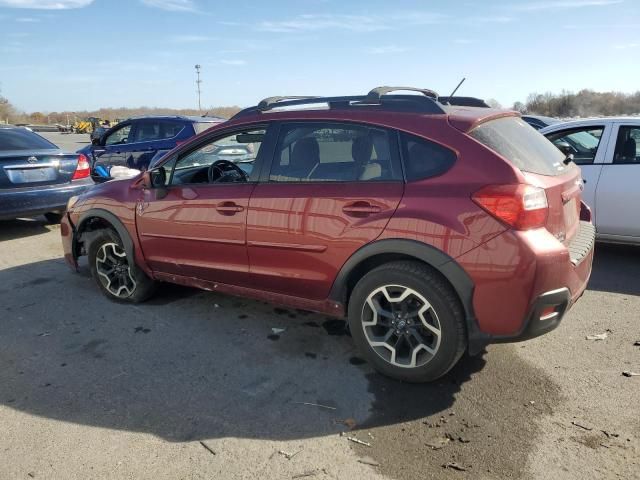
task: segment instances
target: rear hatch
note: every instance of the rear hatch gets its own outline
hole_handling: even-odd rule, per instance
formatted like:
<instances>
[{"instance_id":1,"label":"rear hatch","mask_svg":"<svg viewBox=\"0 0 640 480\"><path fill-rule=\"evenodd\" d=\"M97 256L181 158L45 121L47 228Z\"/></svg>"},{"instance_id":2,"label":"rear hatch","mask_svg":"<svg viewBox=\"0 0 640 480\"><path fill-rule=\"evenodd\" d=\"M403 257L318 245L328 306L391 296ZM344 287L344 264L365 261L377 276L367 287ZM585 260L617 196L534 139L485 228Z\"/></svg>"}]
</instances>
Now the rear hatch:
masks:
<instances>
[{"instance_id":1,"label":"rear hatch","mask_svg":"<svg viewBox=\"0 0 640 480\"><path fill-rule=\"evenodd\" d=\"M39 135L24 128L10 127L1 127L0 132L0 189L51 185L67 183L71 181L78 163L78 154L63 154L58 147Z\"/></svg>"},{"instance_id":2,"label":"rear hatch","mask_svg":"<svg viewBox=\"0 0 640 480\"><path fill-rule=\"evenodd\" d=\"M469 131L469 135L488 147L521 171L525 177L528 184L545 190L548 206L548 212L545 228L567 247L578 233L580 224L581 196L583 187L580 168L572 162L565 164L565 156L550 142L520 118L509 116L485 122Z\"/></svg>"},{"instance_id":3,"label":"rear hatch","mask_svg":"<svg viewBox=\"0 0 640 480\"><path fill-rule=\"evenodd\" d=\"M67 183L71 181L77 166L78 160L78 154L63 154L56 150L39 150L26 152L22 149L12 151L0 151L0 189L51 185Z\"/></svg>"}]
</instances>

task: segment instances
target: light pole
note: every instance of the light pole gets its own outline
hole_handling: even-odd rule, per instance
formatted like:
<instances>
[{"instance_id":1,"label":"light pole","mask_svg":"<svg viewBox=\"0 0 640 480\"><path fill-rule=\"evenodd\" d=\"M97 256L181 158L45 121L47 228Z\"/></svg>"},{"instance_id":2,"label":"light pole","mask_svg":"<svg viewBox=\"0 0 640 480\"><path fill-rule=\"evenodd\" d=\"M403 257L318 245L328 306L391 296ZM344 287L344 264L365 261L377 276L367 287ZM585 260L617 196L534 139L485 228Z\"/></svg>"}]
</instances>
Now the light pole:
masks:
<instances>
[{"instance_id":1,"label":"light pole","mask_svg":"<svg viewBox=\"0 0 640 480\"><path fill-rule=\"evenodd\" d=\"M197 87L198 101L198 110L201 110L201 86L202 80L200 79L200 75L201 65L197 64L195 66L197 77L196 83Z\"/></svg>"}]
</instances>

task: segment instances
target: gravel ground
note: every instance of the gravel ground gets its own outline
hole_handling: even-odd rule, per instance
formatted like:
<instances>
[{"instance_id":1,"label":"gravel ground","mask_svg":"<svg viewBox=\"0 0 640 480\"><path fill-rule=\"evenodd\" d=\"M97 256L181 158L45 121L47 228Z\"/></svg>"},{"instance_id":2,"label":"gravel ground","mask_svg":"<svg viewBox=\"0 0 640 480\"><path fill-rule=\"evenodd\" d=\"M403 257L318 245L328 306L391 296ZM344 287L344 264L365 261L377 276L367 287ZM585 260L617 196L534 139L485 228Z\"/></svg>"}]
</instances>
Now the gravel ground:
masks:
<instances>
[{"instance_id":1,"label":"gravel ground","mask_svg":"<svg viewBox=\"0 0 640 480\"><path fill-rule=\"evenodd\" d=\"M460 478L487 479L561 479L640 478L640 377L623 377L623 370L640 371L640 298L640 249L599 245L588 291L552 334L521 344L491 346L483 356L464 359L449 375L433 385L409 385L382 378L360 359L340 324L318 315L284 309L253 301L166 285L152 301L135 307L113 303L100 294L85 265L79 274L71 273L63 262L58 227L35 218L0 223L0 479L61 478L243 479L247 478L374 479ZM608 333L603 341L585 340L588 334ZM274 338L272 327L287 329Z\"/></svg>"}]
</instances>

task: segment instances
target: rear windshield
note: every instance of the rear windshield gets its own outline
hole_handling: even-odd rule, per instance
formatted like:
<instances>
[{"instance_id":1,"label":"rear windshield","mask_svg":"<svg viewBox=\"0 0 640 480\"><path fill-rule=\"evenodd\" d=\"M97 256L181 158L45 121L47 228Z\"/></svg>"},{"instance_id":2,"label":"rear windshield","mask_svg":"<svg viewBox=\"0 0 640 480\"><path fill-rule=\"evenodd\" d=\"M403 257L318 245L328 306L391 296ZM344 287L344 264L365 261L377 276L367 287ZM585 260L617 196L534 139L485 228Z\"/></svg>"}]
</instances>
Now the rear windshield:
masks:
<instances>
[{"instance_id":1,"label":"rear windshield","mask_svg":"<svg viewBox=\"0 0 640 480\"><path fill-rule=\"evenodd\" d=\"M517 117L508 117L487 122L477 127L470 132L471 136L506 159L522 171L549 176L555 176L563 174L567 167L564 163L565 157L552 143L521 119Z\"/></svg>"},{"instance_id":2,"label":"rear windshield","mask_svg":"<svg viewBox=\"0 0 640 480\"><path fill-rule=\"evenodd\" d=\"M57 147L42 137L28 130L20 128L12 128L8 129L0 129L0 151L25 150L38 150L57 149Z\"/></svg>"},{"instance_id":3,"label":"rear windshield","mask_svg":"<svg viewBox=\"0 0 640 480\"><path fill-rule=\"evenodd\" d=\"M193 123L194 131L195 129L196 134L198 134L216 125L217 125L217 123L211 122L201 122L197 123Z\"/></svg>"}]
</instances>

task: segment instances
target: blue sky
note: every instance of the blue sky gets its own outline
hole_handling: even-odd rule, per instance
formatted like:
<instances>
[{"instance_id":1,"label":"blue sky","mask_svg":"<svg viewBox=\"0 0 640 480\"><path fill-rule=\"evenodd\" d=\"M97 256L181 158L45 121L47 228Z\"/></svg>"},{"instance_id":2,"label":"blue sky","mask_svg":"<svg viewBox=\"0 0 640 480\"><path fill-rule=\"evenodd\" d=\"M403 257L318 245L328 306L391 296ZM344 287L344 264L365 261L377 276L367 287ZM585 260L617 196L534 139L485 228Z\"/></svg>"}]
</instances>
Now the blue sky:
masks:
<instances>
[{"instance_id":1,"label":"blue sky","mask_svg":"<svg viewBox=\"0 0 640 480\"><path fill-rule=\"evenodd\" d=\"M0 0L0 83L3 95L24 111L82 110L106 106L133 106L196 107L194 64L202 64L202 105L250 105L267 96L286 94L327 95L364 93L374 86L389 84L428 87L447 95L464 75L468 79L459 94L495 98L505 106L526 98L527 93L587 88L630 92L640 88L640 0L484 0L480 1L432 0L271 0L267 1L157 0Z\"/></svg>"}]
</instances>

